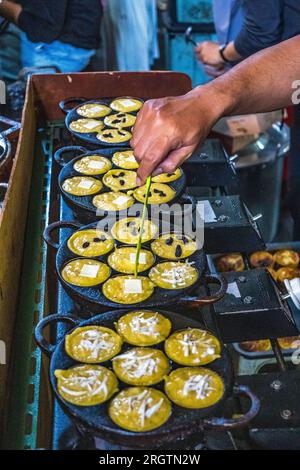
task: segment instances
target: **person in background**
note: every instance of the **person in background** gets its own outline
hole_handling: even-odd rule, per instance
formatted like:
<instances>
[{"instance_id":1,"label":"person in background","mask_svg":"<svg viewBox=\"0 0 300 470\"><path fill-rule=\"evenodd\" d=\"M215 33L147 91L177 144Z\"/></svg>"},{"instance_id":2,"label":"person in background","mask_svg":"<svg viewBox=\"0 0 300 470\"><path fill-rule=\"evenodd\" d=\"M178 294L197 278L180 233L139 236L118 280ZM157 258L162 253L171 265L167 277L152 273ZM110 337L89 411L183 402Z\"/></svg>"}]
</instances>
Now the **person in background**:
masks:
<instances>
[{"instance_id":1,"label":"person in background","mask_svg":"<svg viewBox=\"0 0 300 470\"><path fill-rule=\"evenodd\" d=\"M105 4L102 33L105 69L108 70L133 71L146 71L150 69L155 59L159 57L159 50L157 33L158 25L156 0L105 0Z\"/></svg>"},{"instance_id":2,"label":"person in background","mask_svg":"<svg viewBox=\"0 0 300 470\"><path fill-rule=\"evenodd\" d=\"M139 114L134 129L131 144L139 164L137 184L142 185L150 174L157 175L166 172L171 172L183 164L191 155L198 146L202 144L217 121L224 116L266 112L280 109L293 104L294 99L299 97L299 90L294 89L300 75L300 35L256 54L236 66L226 73L207 84L198 87L185 95L177 97L169 97L147 101Z\"/></svg>"},{"instance_id":3,"label":"person in background","mask_svg":"<svg viewBox=\"0 0 300 470\"><path fill-rule=\"evenodd\" d=\"M224 73L226 69L230 68L231 64L227 64L222 60L222 56L220 52L220 46L221 48L230 43L239 35L244 23L244 19L243 0L213 0L213 10L214 22L217 35L218 43L211 41L204 41L197 46L195 50L196 56L199 61L203 62L205 70L209 76L216 77Z\"/></svg>"},{"instance_id":4,"label":"person in background","mask_svg":"<svg viewBox=\"0 0 300 470\"><path fill-rule=\"evenodd\" d=\"M9 0L0 0L0 15L17 25L22 30L21 41L21 58L23 67L49 67L54 66L64 73L81 71L85 69L99 44L100 39L99 30L102 14L102 7L101 0L21 0L17 3Z\"/></svg>"},{"instance_id":5,"label":"person in background","mask_svg":"<svg viewBox=\"0 0 300 470\"><path fill-rule=\"evenodd\" d=\"M214 14L219 43L208 41L199 44L195 49L196 57L212 71L211 76L218 76L231 66L261 50L279 43L284 40L300 34L300 0L224 0L214 0ZM300 106L294 106L294 117L291 132L291 149L289 158L288 179L288 198L289 206L294 222L294 240L300 240L300 207L298 203L299 197L300 163L300 137L299 133L300 123ZM244 20L239 31L233 26L234 37L223 35L222 31L228 22L226 18L226 8L228 16L228 6L227 2L232 2L232 11L237 7L236 2L243 11Z\"/></svg>"},{"instance_id":6,"label":"person in background","mask_svg":"<svg viewBox=\"0 0 300 470\"><path fill-rule=\"evenodd\" d=\"M233 64L248 57L257 52L263 49L279 43L284 40L295 36L300 33L300 4L299 0L213 0L214 17L218 36L219 43L211 41L205 41L201 43L196 47L195 52L198 59L203 63L216 68L222 68L227 64Z\"/></svg>"},{"instance_id":7,"label":"person in background","mask_svg":"<svg viewBox=\"0 0 300 470\"><path fill-rule=\"evenodd\" d=\"M10 24L0 36L0 77L8 84L13 82L17 80L19 72L21 68L20 55L20 32L18 28L14 25Z\"/></svg>"}]
</instances>

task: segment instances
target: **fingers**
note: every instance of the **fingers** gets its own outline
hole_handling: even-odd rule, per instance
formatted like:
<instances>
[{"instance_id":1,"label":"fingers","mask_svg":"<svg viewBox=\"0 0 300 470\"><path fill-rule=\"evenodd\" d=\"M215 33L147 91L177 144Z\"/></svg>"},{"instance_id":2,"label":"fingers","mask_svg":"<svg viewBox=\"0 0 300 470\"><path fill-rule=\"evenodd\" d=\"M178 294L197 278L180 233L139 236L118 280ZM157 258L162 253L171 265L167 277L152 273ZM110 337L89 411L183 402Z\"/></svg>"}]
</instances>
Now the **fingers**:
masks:
<instances>
[{"instance_id":1,"label":"fingers","mask_svg":"<svg viewBox=\"0 0 300 470\"><path fill-rule=\"evenodd\" d=\"M148 111L147 107L147 103L145 103L142 109L138 114L138 115L137 119L133 128L133 136L130 143L131 147L134 148L137 146L140 140L144 133L145 125L148 121L147 117Z\"/></svg>"},{"instance_id":2,"label":"fingers","mask_svg":"<svg viewBox=\"0 0 300 470\"><path fill-rule=\"evenodd\" d=\"M136 159L140 164L139 168L137 171L137 184L140 185L144 184L148 176L152 174L154 170L158 168L160 164L169 153L171 149L169 139L165 136L159 136L156 140L152 141L142 142L140 147L136 147L134 151Z\"/></svg>"},{"instance_id":3,"label":"fingers","mask_svg":"<svg viewBox=\"0 0 300 470\"><path fill-rule=\"evenodd\" d=\"M198 61L203 62L203 43L200 43L196 48L195 46L194 52L195 50L196 59L197 57Z\"/></svg>"},{"instance_id":4,"label":"fingers","mask_svg":"<svg viewBox=\"0 0 300 470\"><path fill-rule=\"evenodd\" d=\"M179 167L189 158L195 149L195 146L188 146L183 148L172 151L169 154L159 165L152 174L156 176L162 173L171 173L175 171Z\"/></svg>"}]
</instances>

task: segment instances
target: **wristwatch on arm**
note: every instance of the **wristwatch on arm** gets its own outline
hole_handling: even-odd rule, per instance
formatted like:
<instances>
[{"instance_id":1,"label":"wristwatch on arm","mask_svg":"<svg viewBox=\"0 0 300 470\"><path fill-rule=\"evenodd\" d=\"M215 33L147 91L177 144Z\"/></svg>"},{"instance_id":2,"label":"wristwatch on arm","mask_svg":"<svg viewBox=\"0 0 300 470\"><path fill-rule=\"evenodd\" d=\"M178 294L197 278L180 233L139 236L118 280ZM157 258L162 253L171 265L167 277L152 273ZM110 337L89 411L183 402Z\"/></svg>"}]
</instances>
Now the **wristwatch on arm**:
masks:
<instances>
[{"instance_id":1,"label":"wristwatch on arm","mask_svg":"<svg viewBox=\"0 0 300 470\"><path fill-rule=\"evenodd\" d=\"M225 63L231 63L231 61L226 58L225 51L227 47L228 43L221 45L219 49L219 52L222 59Z\"/></svg>"}]
</instances>

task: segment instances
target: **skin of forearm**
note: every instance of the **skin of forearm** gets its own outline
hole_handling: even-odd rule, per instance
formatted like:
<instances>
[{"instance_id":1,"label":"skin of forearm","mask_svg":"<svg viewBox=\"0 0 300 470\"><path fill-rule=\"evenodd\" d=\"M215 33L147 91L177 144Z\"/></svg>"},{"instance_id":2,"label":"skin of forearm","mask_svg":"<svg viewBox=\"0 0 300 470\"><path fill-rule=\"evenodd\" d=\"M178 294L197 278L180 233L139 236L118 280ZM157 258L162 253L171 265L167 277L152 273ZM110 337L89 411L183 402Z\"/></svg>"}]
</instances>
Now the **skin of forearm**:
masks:
<instances>
[{"instance_id":1,"label":"skin of forearm","mask_svg":"<svg viewBox=\"0 0 300 470\"><path fill-rule=\"evenodd\" d=\"M3 0L5 1L0 5L0 15L2 16L11 22L17 24L18 22L19 16L22 10L22 6L13 2L7 0Z\"/></svg>"},{"instance_id":2,"label":"skin of forearm","mask_svg":"<svg viewBox=\"0 0 300 470\"><path fill-rule=\"evenodd\" d=\"M209 84L195 89L191 92L202 97L204 92L212 98L217 107L217 117L232 115L264 112L271 111L288 106L292 104L293 84L296 80L300 80L300 36L298 36L273 47L260 52L254 55L240 64L224 75L218 78Z\"/></svg>"},{"instance_id":3,"label":"skin of forearm","mask_svg":"<svg viewBox=\"0 0 300 470\"><path fill-rule=\"evenodd\" d=\"M242 57L237 51L235 47L234 40L227 45L225 50L223 53L227 60L231 62L236 62L242 59Z\"/></svg>"}]
</instances>

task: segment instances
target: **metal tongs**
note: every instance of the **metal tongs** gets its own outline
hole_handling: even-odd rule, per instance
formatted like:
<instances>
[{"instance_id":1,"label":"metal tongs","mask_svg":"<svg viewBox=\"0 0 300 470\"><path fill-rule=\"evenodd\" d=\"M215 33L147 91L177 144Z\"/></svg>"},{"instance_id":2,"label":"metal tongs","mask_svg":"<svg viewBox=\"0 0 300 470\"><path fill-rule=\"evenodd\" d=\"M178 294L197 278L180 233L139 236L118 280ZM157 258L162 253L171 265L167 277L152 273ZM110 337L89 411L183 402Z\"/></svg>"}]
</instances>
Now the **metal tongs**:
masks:
<instances>
[{"instance_id":1,"label":"metal tongs","mask_svg":"<svg viewBox=\"0 0 300 470\"><path fill-rule=\"evenodd\" d=\"M139 237L137 244L136 258L135 261L135 271L134 273L136 278L138 275L139 259L141 250L143 233L145 221L147 213L147 207L152 180L152 179L151 175L147 178L146 185L146 191L145 198L142 215L141 220L140 232Z\"/></svg>"},{"instance_id":2,"label":"metal tongs","mask_svg":"<svg viewBox=\"0 0 300 470\"><path fill-rule=\"evenodd\" d=\"M195 40L194 40L192 36L193 28L192 26L189 26L186 30L184 35L186 43L189 44L189 43L195 46L196 48L197 44Z\"/></svg>"}]
</instances>

